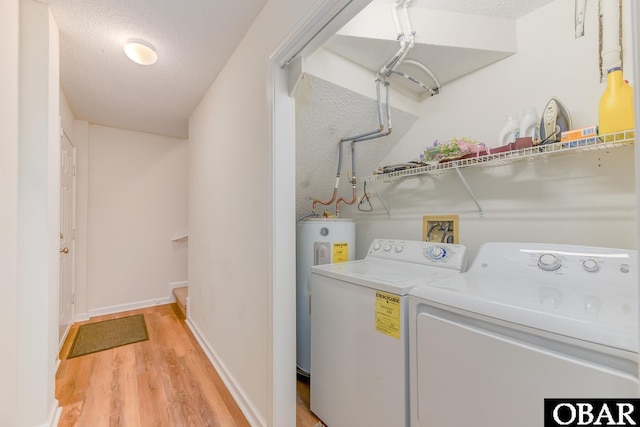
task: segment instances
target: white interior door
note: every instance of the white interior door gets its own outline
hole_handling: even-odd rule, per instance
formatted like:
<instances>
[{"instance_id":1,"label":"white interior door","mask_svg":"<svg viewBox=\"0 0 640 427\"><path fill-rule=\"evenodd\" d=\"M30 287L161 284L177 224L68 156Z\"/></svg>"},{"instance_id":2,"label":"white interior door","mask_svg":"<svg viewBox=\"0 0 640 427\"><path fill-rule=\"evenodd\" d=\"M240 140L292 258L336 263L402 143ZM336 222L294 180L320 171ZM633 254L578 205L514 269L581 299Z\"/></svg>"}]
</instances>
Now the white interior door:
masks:
<instances>
[{"instance_id":1,"label":"white interior door","mask_svg":"<svg viewBox=\"0 0 640 427\"><path fill-rule=\"evenodd\" d=\"M75 199L75 148L65 134L61 138L61 188L60 195L61 199L60 250L59 327L59 341L61 346L72 323L74 315L74 263L75 217L74 213Z\"/></svg>"}]
</instances>

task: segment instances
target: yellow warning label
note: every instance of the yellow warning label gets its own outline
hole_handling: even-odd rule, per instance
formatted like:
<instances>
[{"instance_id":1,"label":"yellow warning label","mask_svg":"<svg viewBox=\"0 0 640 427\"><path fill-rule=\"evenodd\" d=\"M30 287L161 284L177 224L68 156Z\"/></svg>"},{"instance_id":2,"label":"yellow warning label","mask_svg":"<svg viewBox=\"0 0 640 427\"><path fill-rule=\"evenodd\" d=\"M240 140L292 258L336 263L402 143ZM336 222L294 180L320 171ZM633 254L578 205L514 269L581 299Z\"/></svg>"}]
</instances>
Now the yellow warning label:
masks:
<instances>
[{"instance_id":1,"label":"yellow warning label","mask_svg":"<svg viewBox=\"0 0 640 427\"><path fill-rule=\"evenodd\" d=\"M348 243L333 243L333 263L337 263L344 262L348 261Z\"/></svg>"},{"instance_id":2,"label":"yellow warning label","mask_svg":"<svg viewBox=\"0 0 640 427\"><path fill-rule=\"evenodd\" d=\"M379 291L376 291L376 299L375 316L376 330L397 339L400 339L400 323L401 315L400 296Z\"/></svg>"}]
</instances>

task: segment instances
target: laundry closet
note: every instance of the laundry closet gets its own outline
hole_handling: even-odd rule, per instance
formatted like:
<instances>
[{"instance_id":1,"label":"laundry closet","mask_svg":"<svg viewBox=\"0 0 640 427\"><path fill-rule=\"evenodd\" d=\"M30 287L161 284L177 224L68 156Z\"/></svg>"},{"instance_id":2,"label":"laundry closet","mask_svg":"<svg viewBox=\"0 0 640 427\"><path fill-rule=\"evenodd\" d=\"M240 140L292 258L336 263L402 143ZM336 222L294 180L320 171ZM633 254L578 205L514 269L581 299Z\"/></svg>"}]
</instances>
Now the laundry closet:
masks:
<instances>
[{"instance_id":1,"label":"laundry closet","mask_svg":"<svg viewBox=\"0 0 640 427\"><path fill-rule=\"evenodd\" d=\"M492 1L456 9L457 2L418 1L373 2L303 63L296 87L296 212L299 223L314 218L355 220L355 259L362 260L383 251L400 253L422 241L425 258L438 259L429 242L464 245L473 274L483 275L483 267L499 265L526 278L530 268L544 272L535 288L541 304L561 304L559 297L538 293L538 285L557 286L549 271L568 275L572 265L584 272L605 274L599 256L626 259L610 271L636 295L637 272L627 275L635 266L637 231L634 136L633 128L605 139L589 134L599 123L599 103L607 85L607 72L613 69L607 56L616 43L606 37L612 28L619 33L623 79L633 80L633 68L629 1L621 0L613 24L609 20L611 3L590 0L529 2L530 9L491 9ZM637 343L625 348L625 391L637 384ZM410 20L412 52L405 55L402 37L395 37L394 27L406 29L403 17ZM409 301L409 325L414 328L416 316L430 312L433 308ZM619 248L614 256L605 251L590 259L584 251L573 253L572 248ZM494 261L493 253L507 259L522 258L525 268ZM412 368L421 366L415 349L407 345ZM395 56L410 60L385 75ZM506 242L528 242L535 245L525 250ZM632 314L637 317L637 299L629 293ZM564 258L545 257L553 245ZM439 294L415 292L420 298L437 299ZM583 136L572 140L569 131L580 129ZM331 269L311 267L312 276ZM476 286L460 278L454 286ZM479 254L486 260L482 266L473 264ZM409 425L421 425L412 411ZM313 409L313 362L310 371ZM345 276L358 269L340 268ZM420 332L406 330L413 340ZM412 400L405 405L422 405L422 401ZM333 320L344 315L337 307ZM394 4L407 6L393 11ZM446 152L454 144L457 152ZM595 308L587 302L586 311ZM492 316L491 309L481 315ZM509 294L509 286L500 291Z\"/></svg>"},{"instance_id":2,"label":"laundry closet","mask_svg":"<svg viewBox=\"0 0 640 427\"><path fill-rule=\"evenodd\" d=\"M340 205L340 216L357 220L357 258L362 258L373 238L421 239L423 215L458 214L460 219L459 239L474 253L485 241L540 241L627 248L636 247L636 215L633 144L612 149L544 156L515 162L459 169L472 194L454 170L444 170L391 180L371 175L378 167L414 161L435 142L467 137L493 148L503 144L498 138L507 116L534 106L539 119L551 97L559 98L571 115L574 129L598 124L598 102L607 85L600 63L599 1L585 1L583 36L576 37L575 1L552 1L516 19L503 19L456 12L424 10L419 0L409 9L416 34L418 55L431 70L475 63L478 67L443 83L438 95L430 96L414 89L401 79L391 81L390 105L393 130L389 136L356 144L357 198L361 199L366 181L372 212L364 212L356 205ZM352 42L362 24L359 15L330 41L305 61L304 73L296 92L297 218L309 215L313 198L329 199L334 186L339 139L378 128L374 72L364 69L365 60L382 64L398 47L391 40L371 39L360 47ZM394 32L389 2L372 2L368 8L375 7L370 19L378 18L369 30L371 38ZM624 78L632 79L629 12L622 15L622 51ZM351 168L350 150L345 143L341 185L337 195L351 199L351 187L347 176ZM418 17L436 15L441 25L421 26ZM335 215L335 206L318 206L317 214ZM430 31L435 31L442 45L429 44ZM429 77L413 66L412 73L428 82ZM497 48L491 48L487 34L497 39ZM353 52L359 63L350 62L349 52Z\"/></svg>"}]
</instances>

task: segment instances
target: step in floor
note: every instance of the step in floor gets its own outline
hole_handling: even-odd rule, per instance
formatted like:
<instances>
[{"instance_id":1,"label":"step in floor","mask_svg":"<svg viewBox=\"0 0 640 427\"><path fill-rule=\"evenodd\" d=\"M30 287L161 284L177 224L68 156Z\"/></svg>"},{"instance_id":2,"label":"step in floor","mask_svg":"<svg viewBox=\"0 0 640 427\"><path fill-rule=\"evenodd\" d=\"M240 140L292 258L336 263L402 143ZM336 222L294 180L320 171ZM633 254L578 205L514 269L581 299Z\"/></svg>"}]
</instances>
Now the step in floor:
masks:
<instances>
[{"instance_id":1,"label":"step in floor","mask_svg":"<svg viewBox=\"0 0 640 427\"><path fill-rule=\"evenodd\" d=\"M177 305L179 309L182 314L182 316L186 318L187 308L188 286L180 287L172 289L173 296L175 296Z\"/></svg>"}]
</instances>

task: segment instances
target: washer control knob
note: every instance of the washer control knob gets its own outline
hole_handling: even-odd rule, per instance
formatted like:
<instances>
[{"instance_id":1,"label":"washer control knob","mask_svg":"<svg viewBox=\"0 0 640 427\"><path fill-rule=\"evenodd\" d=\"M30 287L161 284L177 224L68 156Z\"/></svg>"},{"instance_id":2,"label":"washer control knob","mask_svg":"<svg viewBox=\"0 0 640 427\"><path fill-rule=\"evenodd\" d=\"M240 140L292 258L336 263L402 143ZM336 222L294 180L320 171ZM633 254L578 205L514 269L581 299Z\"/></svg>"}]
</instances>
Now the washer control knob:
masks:
<instances>
[{"instance_id":1,"label":"washer control knob","mask_svg":"<svg viewBox=\"0 0 640 427\"><path fill-rule=\"evenodd\" d=\"M446 254L446 250L442 247L438 246L434 246L429 249L428 250L427 254L431 259L435 259L436 260L445 258Z\"/></svg>"},{"instance_id":2,"label":"washer control knob","mask_svg":"<svg viewBox=\"0 0 640 427\"><path fill-rule=\"evenodd\" d=\"M394 248L394 251L397 253L401 253L403 251L404 247L400 245L396 245Z\"/></svg>"},{"instance_id":3,"label":"washer control knob","mask_svg":"<svg viewBox=\"0 0 640 427\"><path fill-rule=\"evenodd\" d=\"M590 295L585 298L585 303L584 308L587 313L592 314L597 314L599 311L601 304L600 300L597 297Z\"/></svg>"},{"instance_id":4,"label":"washer control knob","mask_svg":"<svg viewBox=\"0 0 640 427\"><path fill-rule=\"evenodd\" d=\"M539 257L537 264L542 270L549 271L553 271L557 270L561 267L562 263L560 259L556 256L552 254L544 254Z\"/></svg>"},{"instance_id":5,"label":"washer control knob","mask_svg":"<svg viewBox=\"0 0 640 427\"><path fill-rule=\"evenodd\" d=\"M629 273L630 269L628 264L621 264L620 269L621 272L624 273Z\"/></svg>"},{"instance_id":6,"label":"washer control knob","mask_svg":"<svg viewBox=\"0 0 640 427\"><path fill-rule=\"evenodd\" d=\"M597 272L600 268L599 264L596 260L592 259L588 259L583 261L582 265L585 271L590 272Z\"/></svg>"},{"instance_id":7,"label":"washer control knob","mask_svg":"<svg viewBox=\"0 0 640 427\"><path fill-rule=\"evenodd\" d=\"M392 246L390 244L386 244L383 249L383 250L387 252L391 250Z\"/></svg>"},{"instance_id":8,"label":"washer control knob","mask_svg":"<svg viewBox=\"0 0 640 427\"><path fill-rule=\"evenodd\" d=\"M376 251L380 249L381 247L381 246L380 242L376 241L375 243L374 241L373 249Z\"/></svg>"}]
</instances>

